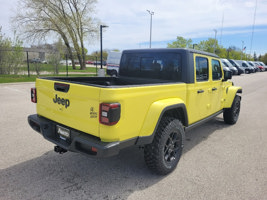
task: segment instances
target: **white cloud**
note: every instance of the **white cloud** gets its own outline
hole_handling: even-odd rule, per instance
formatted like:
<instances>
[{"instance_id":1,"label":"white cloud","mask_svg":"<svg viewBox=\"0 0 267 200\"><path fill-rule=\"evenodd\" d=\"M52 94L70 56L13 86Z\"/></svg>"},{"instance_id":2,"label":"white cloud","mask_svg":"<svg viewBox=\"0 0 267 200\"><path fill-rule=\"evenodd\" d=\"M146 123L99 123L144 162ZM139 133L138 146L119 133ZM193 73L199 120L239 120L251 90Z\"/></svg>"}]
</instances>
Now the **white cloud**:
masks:
<instances>
[{"instance_id":1,"label":"white cloud","mask_svg":"<svg viewBox=\"0 0 267 200\"><path fill-rule=\"evenodd\" d=\"M163 41L168 41L173 40L178 36L182 36L186 38L205 38L214 37L214 33L213 29L217 29L219 36L222 25L223 14L224 15L223 26L223 35L227 34L232 35L240 33L251 35L250 28L252 26L256 0L204 0L206 1L192 0L183 1L177 0L137 0L133 1L117 0L98 0L96 7L95 17L101 20L105 24L109 26L103 33L103 42L104 48L116 48L120 49L137 48L143 48L148 47L149 37L150 16L146 10L154 11L153 20L153 24L152 41L158 41L161 46ZM16 8L16 5L19 0L11 0L1 2L0 22L4 32L10 32L9 20L12 14L11 10ZM267 27L267 0L257 0L256 26L262 26ZM99 49L99 41L91 42L87 44L89 52L93 50ZM258 32L257 27L254 32ZM245 31L243 27L247 27ZM143 45L147 42L147 46Z\"/></svg>"},{"instance_id":2,"label":"white cloud","mask_svg":"<svg viewBox=\"0 0 267 200\"><path fill-rule=\"evenodd\" d=\"M12 32L10 24L10 19L12 15L14 9L14 5L16 5L17 0L10 0L8 1L1 1L0 24L0 25L2 28L2 32L6 34L11 37L12 36Z\"/></svg>"},{"instance_id":3,"label":"white cloud","mask_svg":"<svg viewBox=\"0 0 267 200\"><path fill-rule=\"evenodd\" d=\"M256 1L252 0L242 1L244 0L207 0L203 1L195 0L180 1L174 0L151 0L145 1L137 0L133 1L115 0L113 1L99 0L99 7L101 9L97 16L105 23L109 25L108 31L106 29L104 41L107 48L115 47L128 48L138 48L138 43L148 42L149 38L149 29L150 17L146 10L148 9L154 11L153 20L153 30L152 37L153 41L162 41L175 39L179 35L187 38L190 37L213 37L214 33L213 29L221 29L222 25L222 18L224 14L223 27L247 27L252 26L255 6ZM267 25L266 17L267 19L267 2L258 0L256 20L256 25Z\"/></svg>"}]
</instances>

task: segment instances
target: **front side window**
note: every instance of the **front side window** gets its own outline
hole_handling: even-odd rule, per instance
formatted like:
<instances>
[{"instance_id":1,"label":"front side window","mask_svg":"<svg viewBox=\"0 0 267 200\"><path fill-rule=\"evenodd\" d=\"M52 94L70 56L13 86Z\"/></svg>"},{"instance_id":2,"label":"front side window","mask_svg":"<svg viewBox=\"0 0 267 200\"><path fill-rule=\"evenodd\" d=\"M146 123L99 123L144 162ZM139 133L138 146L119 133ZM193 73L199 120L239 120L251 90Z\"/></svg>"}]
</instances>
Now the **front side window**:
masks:
<instances>
[{"instance_id":1,"label":"front side window","mask_svg":"<svg viewBox=\"0 0 267 200\"><path fill-rule=\"evenodd\" d=\"M215 80L220 80L222 77L222 72L220 64L221 63L217 60L213 60L212 58L212 79Z\"/></svg>"},{"instance_id":2,"label":"front side window","mask_svg":"<svg viewBox=\"0 0 267 200\"><path fill-rule=\"evenodd\" d=\"M208 74L208 59L206 58L197 56L196 59L196 79L198 82L203 81L207 81L209 77Z\"/></svg>"}]
</instances>

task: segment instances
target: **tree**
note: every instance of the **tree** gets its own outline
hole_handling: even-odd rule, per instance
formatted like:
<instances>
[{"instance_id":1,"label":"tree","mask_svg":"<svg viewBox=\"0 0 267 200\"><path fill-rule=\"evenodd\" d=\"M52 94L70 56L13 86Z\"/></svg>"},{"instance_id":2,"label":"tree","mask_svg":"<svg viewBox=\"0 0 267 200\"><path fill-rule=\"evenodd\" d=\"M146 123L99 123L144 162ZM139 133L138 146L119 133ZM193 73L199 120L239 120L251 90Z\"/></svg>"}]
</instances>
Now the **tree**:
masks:
<instances>
[{"instance_id":1,"label":"tree","mask_svg":"<svg viewBox=\"0 0 267 200\"><path fill-rule=\"evenodd\" d=\"M235 46L231 46L228 48L227 49L217 43L219 42L213 38L209 38L208 40L204 40L199 42L196 46L195 49L203 51L217 54L218 56L222 58L226 58L240 60L242 55L244 59L252 60L253 59L251 55L247 54L244 54L239 48ZM192 48L192 40L190 39L187 40L187 39L178 36L176 41L175 41L172 43L168 43L168 48ZM255 58L256 54L255 56L254 54L254 60ZM267 53L266 56L267 58Z\"/></svg>"},{"instance_id":2,"label":"tree","mask_svg":"<svg viewBox=\"0 0 267 200\"><path fill-rule=\"evenodd\" d=\"M93 52L92 53L90 56L95 58L96 56L100 61L101 57L101 53L97 51ZM103 56L103 60L107 60L108 52L105 50L103 50L102 55Z\"/></svg>"},{"instance_id":3,"label":"tree","mask_svg":"<svg viewBox=\"0 0 267 200\"><path fill-rule=\"evenodd\" d=\"M229 59L240 60L241 60L241 55L240 51L234 50L232 50L229 54ZM246 57L246 55L243 55L242 59L245 59Z\"/></svg>"},{"instance_id":4,"label":"tree","mask_svg":"<svg viewBox=\"0 0 267 200\"><path fill-rule=\"evenodd\" d=\"M255 61L259 60L258 59L256 53L257 52L254 52L253 59Z\"/></svg>"},{"instance_id":5,"label":"tree","mask_svg":"<svg viewBox=\"0 0 267 200\"><path fill-rule=\"evenodd\" d=\"M60 61L62 58L65 59L65 57L61 57L64 55L64 47L63 43L61 39L60 38L57 42L52 45L51 46L51 52L53 53L49 54L48 58L48 62L52 64L54 69L54 74L59 74L59 71Z\"/></svg>"},{"instance_id":6,"label":"tree","mask_svg":"<svg viewBox=\"0 0 267 200\"><path fill-rule=\"evenodd\" d=\"M267 66L267 52L265 55L261 56L261 61L265 63Z\"/></svg>"},{"instance_id":7,"label":"tree","mask_svg":"<svg viewBox=\"0 0 267 200\"><path fill-rule=\"evenodd\" d=\"M216 40L212 38L207 39L209 40L205 40L201 41L197 46L197 49L208 52L213 53L215 52L216 54L216 50L220 48L217 40Z\"/></svg>"},{"instance_id":8,"label":"tree","mask_svg":"<svg viewBox=\"0 0 267 200\"><path fill-rule=\"evenodd\" d=\"M188 39L188 40L180 36L177 36L176 41L172 42L173 43L168 43L168 48L191 48L193 47L192 43L192 39Z\"/></svg>"},{"instance_id":9,"label":"tree","mask_svg":"<svg viewBox=\"0 0 267 200\"><path fill-rule=\"evenodd\" d=\"M1 30L2 29L0 26L0 74L18 74L19 70L20 63L21 63L23 58L23 54L22 41L16 35L16 33L14 33L14 37L12 41L11 38L9 38L5 37Z\"/></svg>"},{"instance_id":10,"label":"tree","mask_svg":"<svg viewBox=\"0 0 267 200\"><path fill-rule=\"evenodd\" d=\"M19 11L13 19L14 25L19 28L20 32L27 38L31 40L43 40L52 35L55 34L60 36L64 42L67 48L67 52L69 56L72 61L73 68L75 68L73 51L71 49L71 45L73 45L75 52L80 64L82 70L85 68L85 53L84 41L86 37L93 36L97 31L97 23L91 16L94 8L94 4L98 1L96 0L20 0Z\"/></svg>"}]
</instances>

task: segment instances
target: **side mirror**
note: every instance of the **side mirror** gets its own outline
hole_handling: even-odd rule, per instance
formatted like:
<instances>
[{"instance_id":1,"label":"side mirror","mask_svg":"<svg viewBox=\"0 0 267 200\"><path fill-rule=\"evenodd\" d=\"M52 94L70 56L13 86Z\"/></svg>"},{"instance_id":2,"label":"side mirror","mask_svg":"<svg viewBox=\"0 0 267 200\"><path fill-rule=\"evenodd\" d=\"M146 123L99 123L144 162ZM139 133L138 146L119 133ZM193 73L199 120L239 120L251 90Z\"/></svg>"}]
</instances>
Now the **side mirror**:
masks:
<instances>
[{"instance_id":1,"label":"side mirror","mask_svg":"<svg viewBox=\"0 0 267 200\"><path fill-rule=\"evenodd\" d=\"M229 71L224 71L224 77L223 81L227 81L228 79L232 79L232 73L229 69Z\"/></svg>"}]
</instances>

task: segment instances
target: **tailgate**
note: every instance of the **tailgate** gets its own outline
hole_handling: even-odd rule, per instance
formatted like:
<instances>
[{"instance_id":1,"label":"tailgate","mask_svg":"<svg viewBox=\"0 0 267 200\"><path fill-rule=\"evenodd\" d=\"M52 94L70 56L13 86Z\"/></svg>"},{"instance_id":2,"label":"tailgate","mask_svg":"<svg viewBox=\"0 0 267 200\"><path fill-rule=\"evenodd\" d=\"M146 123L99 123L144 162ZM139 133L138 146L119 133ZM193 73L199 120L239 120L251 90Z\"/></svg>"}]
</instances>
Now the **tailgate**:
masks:
<instances>
[{"instance_id":1,"label":"tailgate","mask_svg":"<svg viewBox=\"0 0 267 200\"><path fill-rule=\"evenodd\" d=\"M37 114L54 121L67 126L92 135L99 137L99 130L98 132L99 124L98 116L99 110L99 94L101 89L97 87L90 86L77 84L43 79L36 79L37 99Z\"/></svg>"}]
</instances>

